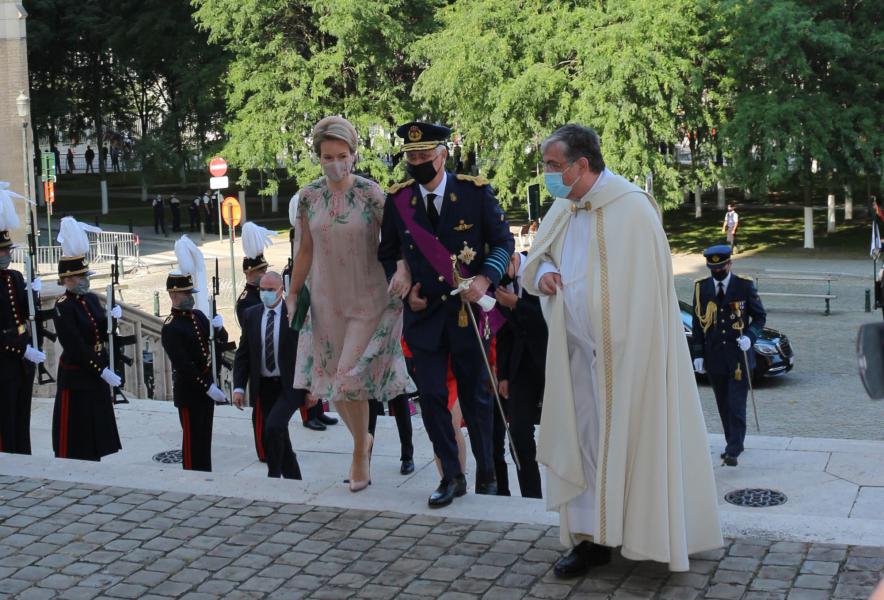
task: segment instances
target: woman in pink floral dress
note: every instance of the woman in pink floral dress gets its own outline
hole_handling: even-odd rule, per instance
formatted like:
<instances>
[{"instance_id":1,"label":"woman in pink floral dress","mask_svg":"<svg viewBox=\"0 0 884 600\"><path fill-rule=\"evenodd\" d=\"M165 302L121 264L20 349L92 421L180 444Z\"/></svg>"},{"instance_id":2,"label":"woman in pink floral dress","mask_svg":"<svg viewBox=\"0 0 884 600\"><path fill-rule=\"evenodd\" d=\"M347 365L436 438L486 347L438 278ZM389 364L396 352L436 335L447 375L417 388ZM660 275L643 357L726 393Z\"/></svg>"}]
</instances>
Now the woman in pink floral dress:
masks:
<instances>
[{"instance_id":1,"label":"woman in pink floral dress","mask_svg":"<svg viewBox=\"0 0 884 600\"><path fill-rule=\"evenodd\" d=\"M389 293L383 269L376 257L385 194L376 182L351 174L358 141L355 127L342 117L326 117L313 128L313 145L325 175L298 191L298 221L301 241L294 262L290 292L287 300L289 315L293 315L296 297L306 282L311 298L309 318L302 328L298 348L294 388L308 389L315 398L331 399L354 439L353 456L349 475L351 492L363 489L370 484L370 454L373 440L368 431L370 398L385 401L415 389L407 373L400 346L402 302Z\"/></svg>"}]
</instances>

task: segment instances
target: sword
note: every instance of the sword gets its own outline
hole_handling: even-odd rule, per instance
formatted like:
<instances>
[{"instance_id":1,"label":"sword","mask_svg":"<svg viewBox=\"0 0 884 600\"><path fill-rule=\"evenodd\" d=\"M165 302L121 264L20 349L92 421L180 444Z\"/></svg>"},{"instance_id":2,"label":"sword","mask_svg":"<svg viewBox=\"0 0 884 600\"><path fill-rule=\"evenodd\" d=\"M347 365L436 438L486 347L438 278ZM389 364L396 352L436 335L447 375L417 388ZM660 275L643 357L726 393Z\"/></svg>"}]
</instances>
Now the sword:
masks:
<instances>
[{"instance_id":1,"label":"sword","mask_svg":"<svg viewBox=\"0 0 884 600\"><path fill-rule=\"evenodd\" d=\"M755 423L757 432L760 432L760 428L755 397L754 394L754 387L752 383L752 378L748 358L748 350L742 350L745 363L747 380L749 388ZM738 308L736 311L739 321L733 327L738 330L742 337L744 326L742 316L742 312Z\"/></svg>"},{"instance_id":2,"label":"sword","mask_svg":"<svg viewBox=\"0 0 884 600\"><path fill-rule=\"evenodd\" d=\"M517 470L521 472L521 468L516 447L510 430L498 391L498 381L491 366L486 352L484 346L484 339L480 332L474 312L468 302L461 296L461 300L464 309L468 314L474 331L476 335L483 361L490 379L492 383L492 387L497 407L503 423L508 441L509 441L513 460ZM453 272L453 278L457 288L451 295L458 294L462 291L465 290L472 278L465 278L461 276L457 267L457 257L453 254L451 257Z\"/></svg>"}]
</instances>

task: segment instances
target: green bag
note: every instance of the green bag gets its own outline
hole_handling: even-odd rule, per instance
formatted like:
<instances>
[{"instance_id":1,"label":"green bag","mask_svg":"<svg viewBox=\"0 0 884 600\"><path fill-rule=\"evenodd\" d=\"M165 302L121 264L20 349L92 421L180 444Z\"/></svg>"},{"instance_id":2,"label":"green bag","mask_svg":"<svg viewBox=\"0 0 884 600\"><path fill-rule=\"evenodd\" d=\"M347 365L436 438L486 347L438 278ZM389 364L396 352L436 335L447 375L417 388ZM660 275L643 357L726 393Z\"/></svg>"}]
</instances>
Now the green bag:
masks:
<instances>
[{"instance_id":1,"label":"green bag","mask_svg":"<svg viewBox=\"0 0 884 600\"><path fill-rule=\"evenodd\" d=\"M291 328L296 331L300 331L304 324L311 301L310 293L308 287L304 284L297 296L296 303L294 311L294 315L291 322Z\"/></svg>"}]
</instances>

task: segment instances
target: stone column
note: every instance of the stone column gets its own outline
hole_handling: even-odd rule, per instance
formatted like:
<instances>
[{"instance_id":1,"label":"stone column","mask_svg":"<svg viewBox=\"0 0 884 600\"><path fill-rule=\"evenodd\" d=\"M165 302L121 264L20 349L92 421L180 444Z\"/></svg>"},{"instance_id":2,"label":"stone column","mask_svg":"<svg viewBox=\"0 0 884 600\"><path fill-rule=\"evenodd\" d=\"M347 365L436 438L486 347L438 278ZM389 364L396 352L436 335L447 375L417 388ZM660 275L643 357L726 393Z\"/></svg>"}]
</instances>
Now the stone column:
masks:
<instances>
[{"instance_id":1,"label":"stone column","mask_svg":"<svg viewBox=\"0 0 884 600\"><path fill-rule=\"evenodd\" d=\"M9 182L12 191L25 195L26 190L22 151L22 120L18 115L16 102L18 95L23 92L30 97L28 78L26 24L27 14L20 1L0 0L0 141L0 180ZM32 200L37 197L33 176L33 146L32 130L29 123L27 130L27 143L28 165L30 177L29 187ZM22 222L22 228L12 233L13 239L18 242L25 241L25 204L18 200L16 207Z\"/></svg>"}]
</instances>

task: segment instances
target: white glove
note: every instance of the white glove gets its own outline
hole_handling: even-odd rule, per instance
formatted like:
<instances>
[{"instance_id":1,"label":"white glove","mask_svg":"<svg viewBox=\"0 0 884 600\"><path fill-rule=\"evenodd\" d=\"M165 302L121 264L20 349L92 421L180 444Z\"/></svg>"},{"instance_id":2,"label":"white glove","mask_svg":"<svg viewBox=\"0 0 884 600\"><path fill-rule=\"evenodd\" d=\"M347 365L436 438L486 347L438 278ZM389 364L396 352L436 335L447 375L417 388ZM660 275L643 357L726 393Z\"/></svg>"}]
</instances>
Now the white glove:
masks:
<instances>
[{"instance_id":1,"label":"white glove","mask_svg":"<svg viewBox=\"0 0 884 600\"><path fill-rule=\"evenodd\" d=\"M111 313L112 317L115 319L121 319L122 317L122 310L121 306L115 304L112 308Z\"/></svg>"},{"instance_id":2,"label":"white glove","mask_svg":"<svg viewBox=\"0 0 884 600\"><path fill-rule=\"evenodd\" d=\"M35 279L31 282L30 287L31 291L36 292L38 295L41 291L42 287L42 280L38 278L36 279Z\"/></svg>"},{"instance_id":3,"label":"white glove","mask_svg":"<svg viewBox=\"0 0 884 600\"><path fill-rule=\"evenodd\" d=\"M704 358L695 358L693 362L694 371L698 373L705 373L704 362Z\"/></svg>"},{"instance_id":4,"label":"white glove","mask_svg":"<svg viewBox=\"0 0 884 600\"><path fill-rule=\"evenodd\" d=\"M27 345L24 354L24 358L29 361L35 364L39 364L45 361L46 357L45 353L32 347L31 345Z\"/></svg>"},{"instance_id":5,"label":"white glove","mask_svg":"<svg viewBox=\"0 0 884 600\"><path fill-rule=\"evenodd\" d=\"M227 398L223 391L219 387L213 383L207 391L207 395L217 404L227 404Z\"/></svg>"},{"instance_id":6,"label":"white glove","mask_svg":"<svg viewBox=\"0 0 884 600\"><path fill-rule=\"evenodd\" d=\"M223 319L221 315L222 314L216 314L212 319L212 325L215 329L219 329L223 328Z\"/></svg>"},{"instance_id":7,"label":"white glove","mask_svg":"<svg viewBox=\"0 0 884 600\"><path fill-rule=\"evenodd\" d=\"M105 367L101 373L101 377L107 384L113 388L118 387L121 383L121 379L119 375Z\"/></svg>"},{"instance_id":8,"label":"white glove","mask_svg":"<svg viewBox=\"0 0 884 600\"><path fill-rule=\"evenodd\" d=\"M743 335L737 339L738 348L742 351L748 351L751 346L751 341L747 336Z\"/></svg>"}]
</instances>

